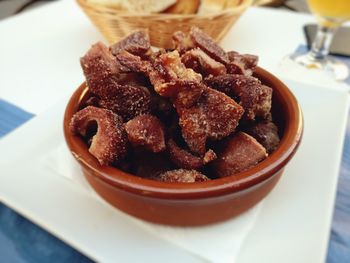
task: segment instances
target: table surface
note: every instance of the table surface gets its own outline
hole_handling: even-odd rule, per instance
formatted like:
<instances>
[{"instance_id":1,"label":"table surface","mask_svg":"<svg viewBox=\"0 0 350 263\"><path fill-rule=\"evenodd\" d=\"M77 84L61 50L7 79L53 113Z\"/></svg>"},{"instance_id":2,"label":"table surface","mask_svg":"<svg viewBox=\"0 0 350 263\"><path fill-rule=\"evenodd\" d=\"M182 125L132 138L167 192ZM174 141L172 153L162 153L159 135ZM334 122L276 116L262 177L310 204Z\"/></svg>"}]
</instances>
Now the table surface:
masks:
<instances>
[{"instance_id":1,"label":"table surface","mask_svg":"<svg viewBox=\"0 0 350 263\"><path fill-rule=\"evenodd\" d=\"M69 0L62 0L27 12L18 16L6 19L0 22L0 33L2 37L0 43L0 99L0 117L6 111L7 120L15 120L6 128L2 127L3 133L8 132L13 128L32 116L43 112L50 106L60 99L72 93L83 80L78 58L84 54L91 44L103 39L102 35L97 31L73 1ZM250 8L241 18L224 39L221 44L225 49L233 49L243 53L259 54L261 66L272 72L278 72L278 66L281 58L295 50L299 45L305 43L302 30L303 24L315 21L312 16L263 8ZM350 259L350 213L349 209L350 191L350 158L349 149L350 126L348 125L347 139L345 143L341 173L339 184L335 214L332 227L332 231L327 262L346 262L346 258ZM22 230L26 229L41 236L43 241L40 248L31 254L33 262L44 262L53 255L57 255L70 261L79 261L84 262L89 260L36 226L23 219L18 219L17 226L11 223L0 225L0 254L10 257L17 262L21 262L18 249L11 249L11 242L20 242L20 238L13 232L20 222ZM10 217L21 218L10 209L1 204L0 209L0 223ZM22 108L23 112L12 105ZM321 86L323 83L314 83Z\"/></svg>"}]
</instances>

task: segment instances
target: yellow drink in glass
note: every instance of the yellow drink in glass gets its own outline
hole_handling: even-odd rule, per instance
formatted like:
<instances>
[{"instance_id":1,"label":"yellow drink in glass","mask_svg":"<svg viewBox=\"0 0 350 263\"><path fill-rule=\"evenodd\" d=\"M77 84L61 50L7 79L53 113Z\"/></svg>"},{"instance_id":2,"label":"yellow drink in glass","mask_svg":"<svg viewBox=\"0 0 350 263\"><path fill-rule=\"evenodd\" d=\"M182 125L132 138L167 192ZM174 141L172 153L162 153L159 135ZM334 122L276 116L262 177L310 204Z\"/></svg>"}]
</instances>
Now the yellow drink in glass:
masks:
<instances>
[{"instance_id":1,"label":"yellow drink in glass","mask_svg":"<svg viewBox=\"0 0 350 263\"><path fill-rule=\"evenodd\" d=\"M332 27L337 26L345 21L350 20L350 0L307 0L310 8L313 13L317 15L322 25Z\"/></svg>"},{"instance_id":2,"label":"yellow drink in glass","mask_svg":"<svg viewBox=\"0 0 350 263\"><path fill-rule=\"evenodd\" d=\"M303 67L311 71L318 71L320 74L327 75L331 78L339 81L346 80L350 75L350 71L345 63L333 57L328 56L330 44L335 33L341 24L349 20L350 20L350 0L307 0L309 7L318 20L318 29L314 40L308 53L302 54L295 53L290 55L285 61L287 61L286 65L289 65L289 71L293 72L298 67Z\"/></svg>"}]
</instances>

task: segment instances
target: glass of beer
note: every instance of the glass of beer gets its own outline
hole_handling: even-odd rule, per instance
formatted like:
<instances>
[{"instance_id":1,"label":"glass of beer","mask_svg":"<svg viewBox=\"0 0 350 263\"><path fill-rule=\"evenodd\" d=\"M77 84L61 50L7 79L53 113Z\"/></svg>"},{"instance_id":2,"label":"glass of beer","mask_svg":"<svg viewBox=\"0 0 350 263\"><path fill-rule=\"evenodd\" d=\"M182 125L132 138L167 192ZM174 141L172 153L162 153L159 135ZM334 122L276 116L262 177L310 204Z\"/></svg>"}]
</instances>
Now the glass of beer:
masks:
<instances>
[{"instance_id":1,"label":"glass of beer","mask_svg":"<svg viewBox=\"0 0 350 263\"><path fill-rule=\"evenodd\" d=\"M315 39L309 52L303 55L292 55L290 58L295 62L310 69L318 69L326 72L330 74L337 80L345 80L349 75L349 70L345 64L332 58L328 57L329 49L334 34L339 26L350 19L350 0L307 0L309 7L316 17L318 21L318 30Z\"/></svg>"}]
</instances>

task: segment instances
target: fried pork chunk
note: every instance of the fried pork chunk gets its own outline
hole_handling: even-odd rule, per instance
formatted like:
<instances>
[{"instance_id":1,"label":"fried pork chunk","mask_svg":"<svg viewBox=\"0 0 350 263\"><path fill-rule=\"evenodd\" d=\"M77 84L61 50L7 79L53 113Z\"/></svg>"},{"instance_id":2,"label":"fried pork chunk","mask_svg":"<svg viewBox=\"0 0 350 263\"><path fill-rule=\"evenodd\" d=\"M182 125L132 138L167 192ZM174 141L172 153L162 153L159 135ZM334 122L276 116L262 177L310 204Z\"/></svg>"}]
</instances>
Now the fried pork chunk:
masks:
<instances>
[{"instance_id":1,"label":"fried pork chunk","mask_svg":"<svg viewBox=\"0 0 350 263\"><path fill-rule=\"evenodd\" d=\"M102 43L98 42L97 44L93 45L85 55L85 56L80 59L81 64L86 80L88 86L91 92L101 97L106 97L109 93L109 91L114 89L118 83L118 79L120 71L118 63L116 59L110 52L108 48Z\"/></svg>"},{"instance_id":2,"label":"fried pork chunk","mask_svg":"<svg viewBox=\"0 0 350 263\"><path fill-rule=\"evenodd\" d=\"M121 117L109 110L97 108L98 107L89 106L75 113L71 120L70 125L71 132L74 134L80 135L91 141L89 152L94 156L95 156L101 165L109 165L123 158L127 152L127 138Z\"/></svg>"},{"instance_id":3,"label":"fried pork chunk","mask_svg":"<svg viewBox=\"0 0 350 263\"><path fill-rule=\"evenodd\" d=\"M133 71L140 72L148 76L155 90L159 95L173 99L186 106L190 106L198 100L205 88L202 82L202 76L191 69L186 68L184 64L182 63L178 52L176 51L166 53L160 55L152 62L144 60L125 51L121 51L117 56L118 61L124 66Z\"/></svg>"},{"instance_id":4,"label":"fried pork chunk","mask_svg":"<svg viewBox=\"0 0 350 263\"><path fill-rule=\"evenodd\" d=\"M155 153L159 152L164 151L166 147L165 142L164 135L164 131L161 123L158 118L154 116L149 114L140 115L129 121L125 125L125 127L129 141L133 146L141 146L150 151Z\"/></svg>"},{"instance_id":5,"label":"fried pork chunk","mask_svg":"<svg viewBox=\"0 0 350 263\"><path fill-rule=\"evenodd\" d=\"M85 56L81 58L81 65L87 81L88 87L91 92L99 97L99 106L111 110L121 116L126 121L140 114L148 113L150 110L151 99L148 89L142 86L135 84L136 79L135 73L131 73L135 82L130 82L130 85L123 85L127 79L127 75L120 72L120 65L114 56L110 52L107 47L101 43L97 43L89 50Z\"/></svg>"},{"instance_id":6,"label":"fried pork chunk","mask_svg":"<svg viewBox=\"0 0 350 263\"><path fill-rule=\"evenodd\" d=\"M257 65L258 61L258 57L254 55L246 54L241 54L237 52L233 51L228 51L227 54L230 62L226 65L227 71L230 74L240 74L250 76L252 75L254 70Z\"/></svg>"},{"instance_id":7,"label":"fried pork chunk","mask_svg":"<svg viewBox=\"0 0 350 263\"><path fill-rule=\"evenodd\" d=\"M181 168L188 169L199 169L203 166L212 161L216 159L216 155L214 151L213 150L209 150L205 153L203 157L200 157L193 154L186 150L179 147L174 141L175 140L170 139L168 142L168 149L170 157L170 158L174 164Z\"/></svg>"},{"instance_id":8,"label":"fried pork chunk","mask_svg":"<svg viewBox=\"0 0 350 263\"><path fill-rule=\"evenodd\" d=\"M211 57L215 60L225 65L229 63L230 62L227 53L209 36L197 27L192 27L190 31L190 37L195 46L200 48L201 49Z\"/></svg>"},{"instance_id":9,"label":"fried pork chunk","mask_svg":"<svg viewBox=\"0 0 350 263\"><path fill-rule=\"evenodd\" d=\"M117 55L120 51L124 50L136 55L143 57L148 57L151 53L151 49L149 36L147 31L145 30L141 30L133 33L129 35L115 44L110 47L110 49L113 55Z\"/></svg>"},{"instance_id":10,"label":"fried pork chunk","mask_svg":"<svg viewBox=\"0 0 350 263\"><path fill-rule=\"evenodd\" d=\"M223 177L235 174L246 170L254 166L261 161L267 157L266 149L260 144L251 136L243 132L239 132L232 137L225 145L223 151L219 154L217 159L213 163L213 167L215 170L218 177Z\"/></svg>"},{"instance_id":11,"label":"fried pork chunk","mask_svg":"<svg viewBox=\"0 0 350 263\"><path fill-rule=\"evenodd\" d=\"M181 54L185 53L186 51L191 49L195 47L199 48L205 52L209 56L216 61L221 63L225 65L230 62L228 55L213 39L200 29L197 27L191 27L190 32L188 36L183 33L184 32L179 31L174 33L172 38L174 43L175 49Z\"/></svg>"},{"instance_id":12,"label":"fried pork chunk","mask_svg":"<svg viewBox=\"0 0 350 263\"><path fill-rule=\"evenodd\" d=\"M270 116L271 105L272 99L272 89L269 87L261 84L261 82L256 78L249 76L234 74L219 75L221 76L211 77L206 79L206 84L211 87L224 93L231 97L236 99L240 101L240 105L244 108L245 112L244 117L249 120L255 120L256 117L260 117L264 119Z\"/></svg>"},{"instance_id":13,"label":"fried pork chunk","mask_svg":"<svg viewBox=\"0 0 350 263\"><path fill-rule=\"evenodd\" d=\"M280 140L278 133L278 129L276 125L272 122L270 121L260 121L262 122L257 122L251 125L246 131L247 133L253 137L261 144L265 147L268 153L272 152L278 147Z\"/></svg>"},{"instance_id":14,"label":"fried pork chunk","mask_svg":"<svg viewBox=\"0 0 350 263\"><path fill-rule=\"evenodd\" d=\"M198 73L199 73L203 76L213 75L214 76L221 75L226 73L226 68L222 63L218 62L210 57L205 52L198 48L196 48L188 51L184 54L181 57L181 61L184 63L186 67L191 68Z\"/></svg>"},{"instance_id":15,"label":"fried pork chunk","mask_svg":"<svg viewBox=\"0 0 350 263\"><path fill-rule=\"evenodd\" d=\"M175 106L179 116L179 124L181 128L183 137L191 151L195 153L203 155L206 151L206 146L207 140L219 140L229 135L234 132L244 111L243 108L232 99L223 93L213 89L207 88L197 103L189 108L180 107L176 104Z\"/></svg>"}]
</instances>

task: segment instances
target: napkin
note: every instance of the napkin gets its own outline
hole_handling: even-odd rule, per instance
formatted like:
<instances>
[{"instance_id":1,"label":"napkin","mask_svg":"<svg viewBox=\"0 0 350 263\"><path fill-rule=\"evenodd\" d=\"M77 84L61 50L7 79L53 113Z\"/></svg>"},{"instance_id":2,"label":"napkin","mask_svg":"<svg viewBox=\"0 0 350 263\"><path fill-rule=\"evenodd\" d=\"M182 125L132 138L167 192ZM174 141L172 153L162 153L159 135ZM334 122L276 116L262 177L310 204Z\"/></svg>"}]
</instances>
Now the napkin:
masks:
<instances>
[{"instance_id":1,"label":"napkin","mask_svg":"<svg viewBox=\"0 0 350 263\"><path fill-rule=\"evenodd\" d=\"M263 204L260 203L240 216L224 222L200 227L176 227L152 224L135 218L131 220L152 234L170 242L196 256L206 261L222 263L234 263L238 257L240 249L251 230L252 230ZM67 148L65 144L61 145L46 155L42 161L45 166L51 169L61 176L74 181L74 183L78 184L88 192L98 198L100 198L89 185L82 174L78 165Z\"/></svg>"}]
</instances>

